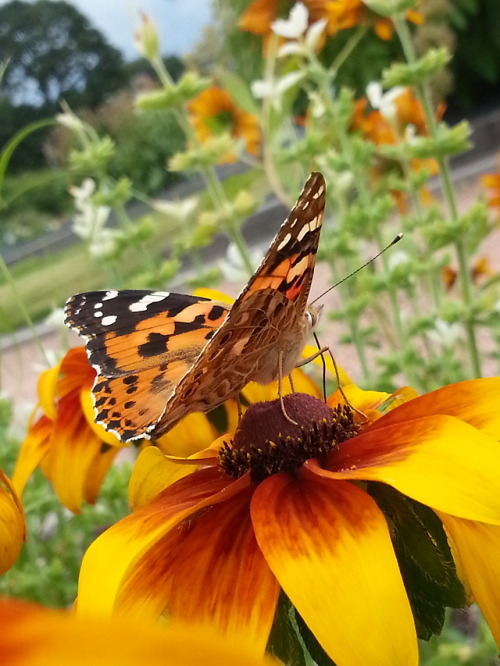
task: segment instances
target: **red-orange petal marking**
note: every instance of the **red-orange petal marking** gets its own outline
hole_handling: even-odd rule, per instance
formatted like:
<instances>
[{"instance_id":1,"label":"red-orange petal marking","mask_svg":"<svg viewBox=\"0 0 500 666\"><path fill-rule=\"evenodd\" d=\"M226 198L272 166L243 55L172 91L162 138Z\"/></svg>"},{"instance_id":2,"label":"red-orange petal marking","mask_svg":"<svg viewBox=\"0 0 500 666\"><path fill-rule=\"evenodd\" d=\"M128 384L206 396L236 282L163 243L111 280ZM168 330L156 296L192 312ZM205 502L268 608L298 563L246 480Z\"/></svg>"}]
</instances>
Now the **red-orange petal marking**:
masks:
<instances>
[{"instance_id":1,"label":"red-orange petal marking","mask_svg":"<svg viewBox=\"0 0 500 666\"><path fill-rule=\"evenodd\" d=\"M412 666L418 662L416 636L411 612L392 547L389 531L385 519L373 500L355 485L344 482L326 482L303 469L297 479L284 473L270 477L256 488L251 504L251 515L258 543L268 563L285 592L328 654L338 666L386 666L390 664Z\"/></svg>"},{"instance_id":2,"label":"red-orange petal marking","mask_svg":"<svg viewBox=\"0 0 500 666\"><path fill-rule=\"evenodd\" d=\"M115 524L93 542L84 556L80 573L78 601L78 613L110 615L115 611L116 599L129 573L144 554L160 539L173 528L193 513L213 504L224 501L240 490L250 482L245 476L236 481L220 473L217 468L206 468L198 471L178 481L167 488L151 502Z\"/></svg>"},{"instance_id":3,"label":"red-orange petal marking","mask_svg":"<svg viewBox=\"0 0 500 666\"><path fill-rule=\"evenodd\" d=\"M163 614L175 621L187 621L195 628L199 625L211 626L225 638L238 639L242 645L252 646L263 653L265 649L275 613L279 587L257 545L250 520L249 505L252 489L246 486L240 493L189 518L166 534L147 550L130 571L117 599L117 610L156 618Z\"/></svg>"}]
</instances>

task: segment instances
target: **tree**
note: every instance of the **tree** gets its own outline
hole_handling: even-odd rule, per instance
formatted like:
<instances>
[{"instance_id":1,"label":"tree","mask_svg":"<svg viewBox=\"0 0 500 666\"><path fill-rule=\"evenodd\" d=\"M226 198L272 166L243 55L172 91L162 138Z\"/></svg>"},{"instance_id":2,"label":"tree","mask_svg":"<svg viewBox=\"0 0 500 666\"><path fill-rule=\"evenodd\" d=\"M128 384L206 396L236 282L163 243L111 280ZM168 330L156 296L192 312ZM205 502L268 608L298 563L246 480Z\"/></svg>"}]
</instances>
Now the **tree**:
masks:
<instances>
[{"instance_id":1,"label":"tree","mask_svg":"<svg viewBox=\"0 0 500 666\"><path fill-rule=\"evenodd\" d=\"M0 62L8 62L2 83L2 89L14 106L25 104L53 108L63 97L73 106L87 106L93 107L102 102L106 95L120 87L124 80L123 63L121 53L109 44L101 33L91 26L90 22L71 5L63 1L42 0L32 3L22 0L13 0L0 7Z\"/></svg>"}]
</instances>

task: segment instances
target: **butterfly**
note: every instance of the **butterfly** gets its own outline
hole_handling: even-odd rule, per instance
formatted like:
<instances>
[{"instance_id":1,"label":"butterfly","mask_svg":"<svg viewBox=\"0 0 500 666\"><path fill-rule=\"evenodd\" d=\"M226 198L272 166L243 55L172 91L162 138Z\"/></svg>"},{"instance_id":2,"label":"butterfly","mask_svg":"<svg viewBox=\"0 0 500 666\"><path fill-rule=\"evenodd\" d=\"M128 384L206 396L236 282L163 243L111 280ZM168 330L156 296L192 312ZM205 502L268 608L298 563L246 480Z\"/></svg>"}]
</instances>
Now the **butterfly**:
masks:
<instances>
[{"instance_id":1,"label":"butterfly","mask_svg":"<svg viewBox=\"0 0 500 666\"><path fill-rule=\"evenodd\" d=\"M67 301L65 322L85 339L89 361L98 374L92 389L96 420L124 442L144 437L157 440L190 412L208 412L238 394L249 381L266 384L289 375L296 365L307 337L316 322L319 309L308 304L325 203L325 182L321 173L315 172L310 175L296 203L274 239L261 264L233 305L195 296L157 291L123 290L94 291L75 295Z\"/></svg>"}]
</instances>

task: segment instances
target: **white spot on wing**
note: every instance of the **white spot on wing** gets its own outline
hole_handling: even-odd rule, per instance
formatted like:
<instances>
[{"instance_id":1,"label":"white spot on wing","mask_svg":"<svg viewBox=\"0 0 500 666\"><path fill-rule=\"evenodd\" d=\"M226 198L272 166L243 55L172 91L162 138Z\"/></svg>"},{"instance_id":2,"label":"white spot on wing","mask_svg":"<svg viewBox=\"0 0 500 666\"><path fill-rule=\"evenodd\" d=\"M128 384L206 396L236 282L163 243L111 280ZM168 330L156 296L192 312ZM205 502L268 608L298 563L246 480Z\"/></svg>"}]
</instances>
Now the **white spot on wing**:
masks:
<instances>
[{"instance_id":1,"label":"white spot on wing","mask_svg":"<svg viewBox=\"0 0 500 666\"><path fill-rule=\"evenodd\" d=\"M108 290L102 300L104 301L112 299L118 296L118 291L114 290L110 290L109 292Z\"/></svg>"},{"instance_id":2,"label":"white spot on wing","mask_svg":"<svg viewBox=\"0 0 500 666\"><path fill-rule=\"evenodd\" d=\"M303 239L307 234L310 230L310 225L308 224L306 225L304 225L297 235L297 239L298 241L302 241Z\"/></svg>"},{"instance_id":3,"label":"white spot on wing","mask_svg":"<svg viewBox=\"0 0 500 666\"><path fill-rule=\"evenodd\" d=\"M289 243L291 240L291 234L289 233L288 232L282 242L278 245L277 250L280 251L286 247Z\"/></svg>"},{"instance_id":4,"label":"white spot on wing","mask_svg":"<svg viewBox=\"0 0 500 666\"><path fill-rule=\"evenodd\" d=\"M165 299L170 295L169 292L154 292L154 293L143 296L140 300L130 304L129 309L132 312L139 312L146 311L149 305L156 302L159 302Z\"/></svg>"},{"instance_id":5,"label":"white spot on wing","mask_svg":"<svg viewBox=\"0 0 500 666\"><path fill-rule=\"evenodd\" d=\"M94 305L94 309L99 309L103 307L103 303L101 302L99 302Z\"/></svg>"},{"instance_id":6,"label":"white spot on wing","mask_svg":"<svg viewBox=\"0 0 500 666\"><path fill-rule=\"evenodd\" d=\"M109 326L115 323L117 319L117 316L115 315L108 315L102 319L102 324L105 326Z\"/></svg>"},{"instance_id":7,"label":"white spot on wing","mask_svg":"<svg viewBox=\"0 0 500 666\"><path fill-rule=\"evenodd\" d=\"M94 317L99 318L103 316L103 312L99 310L98 310L94 312Z\"/></svg>"}]
</instances>

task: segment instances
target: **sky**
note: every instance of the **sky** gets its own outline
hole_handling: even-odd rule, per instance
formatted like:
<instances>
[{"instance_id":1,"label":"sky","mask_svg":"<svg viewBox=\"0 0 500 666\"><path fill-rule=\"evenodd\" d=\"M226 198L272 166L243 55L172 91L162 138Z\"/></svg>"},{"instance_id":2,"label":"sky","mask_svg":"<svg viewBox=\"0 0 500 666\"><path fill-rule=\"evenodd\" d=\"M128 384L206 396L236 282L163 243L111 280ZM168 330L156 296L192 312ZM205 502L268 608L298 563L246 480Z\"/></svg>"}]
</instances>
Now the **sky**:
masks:
<instances>
[{"instance_id":1,"label":"sky","mask_svg":"<svg viewBox=\"0 0 500 666\"><path fill-rule=\"evenodd\" d=\"M74 5L83 15L88 17L92 24L106 36L109 42L123 53L126 60L136 59L139 55L132 44L133 31L138 21L139 9L149 14L158 30L161 42L161 51L163 55L177 54L181 55L189 51L201 36L202 28L211 20L211 0L65 0ZM5 4L7 0L0 0L0 4Z\"/></svg>"}]
</instances>

